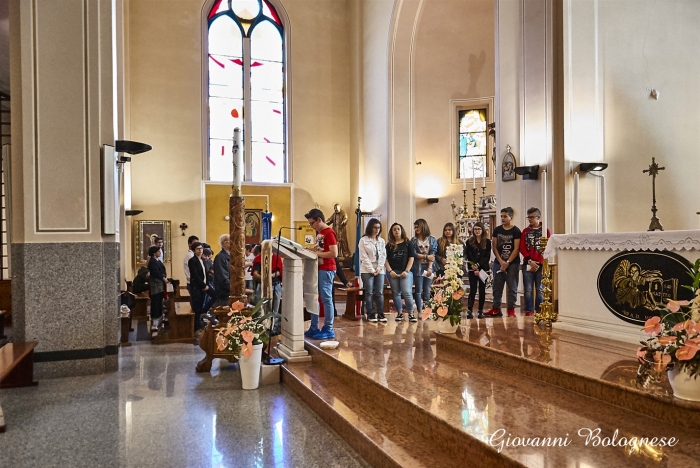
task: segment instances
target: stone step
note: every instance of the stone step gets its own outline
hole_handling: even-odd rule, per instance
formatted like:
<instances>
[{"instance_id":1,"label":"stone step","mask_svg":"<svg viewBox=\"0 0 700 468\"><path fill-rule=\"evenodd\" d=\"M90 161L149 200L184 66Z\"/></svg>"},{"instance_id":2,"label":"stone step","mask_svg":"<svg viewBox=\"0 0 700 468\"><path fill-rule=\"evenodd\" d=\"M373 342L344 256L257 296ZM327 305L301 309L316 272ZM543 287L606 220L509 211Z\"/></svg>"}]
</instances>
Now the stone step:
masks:
<instances>
[{"instance_id":1,"label":"stone step","mask_svg":"<svg viewBox=\"0 0 700 468\"><path fill-rule=\"evenodd\" d=\"M643 386L637 383L637 373L639 365L636 359L636 345L557 329L555 323L554 328L534 327L532 317L517 316L480 320L467 320L456 334L436 334L438 352L454 353L475 362L489 363L503 370L532 378L682 427L700 429L700 403L676 399L665 374L660 375L658 381L648 380Z\"/></svg>"},{"instance_id":2,"label":"stone step","mask_svg":"<svg viewBox=\"0 0 700 468\"><path fill-rule=\"evenodd\" d=\"M433 322L372 324L345 321L338 318L336 325L336 338L340 343L338 350L322 351L316 341L307 341L307 348L314 358L302 377L296 379L317 395L323 391L325 376L333 376L335 384L324 397L325 407L319 414L327 421L348 408L357 416L360 407L367 411L357 419L368 422L373 414L409 436L419 435L416 445L422 450L434 449L470 466L533 466L542 467L587 466L657 466L655 461L665 460L669 465L685 463L695 464L700 457L700 431L669 424L496 366L486 361L467 358L461 353L437 345ZM629 440L634 437L673 437L679 441L673 448L639 444L628 446L603 446L595 436ZM372 458L353 445L373 466L402 466L402 459L397 456L391 464ZM517 446L524 438L541 438L537 446ZM417 463L426 463L414 452L394 442ZM345 417L357 432L363 432L351 417ZM352 439L338 431L352 446ZM423 466L441 466L443 463L429 463ZM503 445L500 455L496 450L501 441ZM592 436L587 442L585 435L590 431ZM373 444L383 450L385 444Z\"/></svg>"}]
</instances>

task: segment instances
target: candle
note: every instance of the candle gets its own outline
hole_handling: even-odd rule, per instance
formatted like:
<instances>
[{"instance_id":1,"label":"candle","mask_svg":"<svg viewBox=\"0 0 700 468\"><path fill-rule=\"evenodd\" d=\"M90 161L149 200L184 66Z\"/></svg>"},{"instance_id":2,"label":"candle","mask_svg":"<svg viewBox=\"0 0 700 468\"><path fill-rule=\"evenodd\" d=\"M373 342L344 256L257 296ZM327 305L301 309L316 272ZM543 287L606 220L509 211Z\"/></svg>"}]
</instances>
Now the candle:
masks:
<instances>
[{"instance_id":1,"label":"candle","mask_svg":"<svg viewBox=\"0 0 700 468\"><path fill-rule=\"evenodd\" d=\"M579 173L575 171L574 176L573 196L574 200L573 202L574 218L574 224L573 233L579 233Z\"/></svg>"},{"instance_id":2,"label":"candle","mask_svg":"<svg viewBox=\"0 0 700 468\"><path fill-rule=\"evenodd\" d=\"M462 190L465 191L466 191L467 187L466 186L466 178L462 178Z\"/></svg>"},{"instance_id":3,"label":"candle","mask_svg":"<svg viewBox=\"0 0 700 468\"><path fill-rule=\"evenodd\" d=\"M542 188L542 208L543 206L542 215L542 236L545 237L547 236L547 173L546 169L543 169L542 176L543 181Z\"/></svg>"},{"instance_id":4,"label":"candle","mask_svg":"<svg viewBox=\"0 0 700 468\"><path fill-rule=\"evenodd\" d=\"M233 145L232 149L233 155L233 163L234 189L238 190L239 194L241 188L243 176L243 160L242 153L239 148L240 136L240 130L237 126L233 132Z\"/></svg>"},{"instance_id":5,"label":"candle","mask_svg":"<svg viewBox=\"0 0 700 468\"><path fill-rule=\"evenodd\" d=\"M476 187L476 180L475 165L475 161L473 157L472 160L472 171L473 189L477 188Z\"/></svg>"},{"instance_id":6,"label":"candle","mask_svg":"<svg viewBox=\"0 0 700 468\"><path fill-rule=\"evenodd\" d=\"M602 226L602 232L605 233L607 232L606 201L606 189L605 176L600 174L601 186L601 204Z\"/></svg>"},{"instance_id":7,"label":"candle","mask_svg":"<svg viewBox=\"0 0 700 468\"><path fill-rule=\"evenodd\" d=\"M486 162L484 162L483 172L482 181L482 187L485 188L486 186Z\"/></svg>"}]
</instances>

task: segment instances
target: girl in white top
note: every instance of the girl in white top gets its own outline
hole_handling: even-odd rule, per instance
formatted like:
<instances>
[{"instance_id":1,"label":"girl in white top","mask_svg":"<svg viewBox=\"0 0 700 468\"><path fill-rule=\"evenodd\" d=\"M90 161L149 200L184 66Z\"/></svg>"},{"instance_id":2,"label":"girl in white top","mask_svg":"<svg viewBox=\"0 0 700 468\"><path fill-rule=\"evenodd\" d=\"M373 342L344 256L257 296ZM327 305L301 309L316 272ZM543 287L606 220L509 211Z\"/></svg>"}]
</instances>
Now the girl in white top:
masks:
<instances>
[{"instance_id":1,"label":"girl in white top","mask_svg":"<svg viewBox=\"0 0 700 468\"><path fill-rule=\"evenodd\" d=\"M386 245L384 239L380 238L381 230L381 223L377 218L371 218L368 223L364 235L359 242L360 275L363 283L365 311L370 322L381 322L386 323L387 319L385 318L383 308L384 300L383 296L385 269L386 253ZM373 303L373 298L376 305L376 313Z\"/></svg>"}]
</instances>

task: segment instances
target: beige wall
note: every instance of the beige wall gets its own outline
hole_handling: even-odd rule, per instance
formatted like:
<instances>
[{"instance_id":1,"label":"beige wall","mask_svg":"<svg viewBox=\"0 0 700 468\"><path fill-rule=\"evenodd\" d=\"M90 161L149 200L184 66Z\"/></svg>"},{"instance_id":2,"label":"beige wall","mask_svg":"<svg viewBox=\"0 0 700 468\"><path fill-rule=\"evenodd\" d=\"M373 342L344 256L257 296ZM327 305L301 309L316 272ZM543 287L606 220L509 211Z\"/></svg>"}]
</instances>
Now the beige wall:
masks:
<instances>
[{"instance_id":1,"label":"beige wall","mask_svg":"<svg viewBox=\"0 0 700 468\"><path fill-rule=\"evenodd\" d=\"M695 175L700 171L700 159L694 155L697 148L696 137L700 128L700 92L697 85L700 68L697 51L700 40L700 3L690 0L671 2L610 0L599 1L597 11L591 0L574 2L567 13L571 26L565 37L571 37L566 62L570 67L566 82L570 100L568 104L567 157L573 169L579 162L604 160L611 165L604 173L607 180L607 223L609 232L644 231L649 226L652 197L650 176L642 173L651 163L652 156L665 169L656 180L658 215L665 229L697 229L700 200L692 190ZM580 232L594 232L600 228L600 210L599 183L593 176L581 177ZM651 99L648 87L660 90L660 100Z\"/></svg>"},{"instance_id":2,"label":"beige wall","mask_svg":"<svg viewBox=\"0 0 700 468\"><path fill-rule=\"evenodd\" d=\"M184 221L189 227L187 233L204 237L202 174L206 116L202 43L206 30L205 16L211 3L200 0L129 0L126 10L127 20L125 49L128 53L126 68L126 133L131 139L150 143L154 149L149 153L134 157L131 164L132 208L145 210L137 219L169 219L175 227ZM283 17L285 12L291 24L288 30L288 103L291 114L289 148L291 154L292 210L294 220L303 219L303 214L316 203L330 213L333 202L341 202L350 212L349 147L350 143L349 96L348 12L346 0L285 0L279 10ZM186 250L186 237L172 236L174 257ZM217 239L206 239L215 244Z\"/></svg>"},{"instance_id":3,"label":"beige wall","mask_svg":"<svg viewBox=\"0 0 700 468\"><path fill-rule=\"evenodd\" d=\"M452 114L451 100L465 100L491 97L495 94L494 71L494 2L479 0L433 0L424 2L422 9L418 9L418 19L412 54L412 134L414 158L420 165L406 158L404 164L414 164L415 218L425 218L436 236L440 235L444 223L454 220L450 205L453 197L458 205L462 199L462 183L452 183L452 170L453 147L456 143L456 136L451 133L456 115ZM494 193L493 172L491 172L486 193ZM438 205L427 205L427 197L440 197ZM469 180L469 204L472 200L471 183ZM481 186L481 180L477 180L477 187ZM482 193L479 187L478 196Z\"/></svg>"}]
</instances>

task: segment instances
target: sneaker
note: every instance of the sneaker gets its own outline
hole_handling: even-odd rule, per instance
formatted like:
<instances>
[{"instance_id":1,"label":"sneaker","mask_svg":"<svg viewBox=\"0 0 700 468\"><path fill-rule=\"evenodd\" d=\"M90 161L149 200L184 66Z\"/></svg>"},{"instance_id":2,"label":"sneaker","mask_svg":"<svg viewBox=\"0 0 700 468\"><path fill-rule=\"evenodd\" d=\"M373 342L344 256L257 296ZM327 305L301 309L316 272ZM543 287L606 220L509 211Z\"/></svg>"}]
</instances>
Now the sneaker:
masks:
<instances>
[{"instance_id":1,"label":"sneaker","mask_svg":"<svg viewBox=\"0 0 700 468\"><path fill-rule=\"evenodd\" d=\"M383 323L387 323L387 320L384 314L380 314L378 318L378 321Z\"/></svg>"},{"instance_id":2,"label":"sneaker","mask_svg":"<svg viewBox=\"0 0 700 468\"><path fill-rule=\"evenodd\" d=\"M507 312L508 317L514 317L516 316L514 308L509 308L508 307Z\"/></svg>"},{"instance_id":3,"label":"sneaker","mask_svg":"<svg viewBox=\"0 0 700 468\"><path fill-rule=\"evenodd\" d=\"M467 319L473 319L473 314L470 310L470 312L468 312L467 317Z\"/></svg>"},{"instance_id":4,"label":"sneaker","mask_svg":"<svg viewBox=\"0 0 700 468\"><path fill-rule=\"evenodd\" d=\"M309 328L304 334L305 337L311 338L316 334L320 332L321 331L317 328Z\"/></svg>"},{"instance_id":5,"label":"sneaker","mask_svg":"<svg viewBox=\"0 0 700 468\"><path fill-rule=\"evenodd\" d=\"M335 338L335 334L334 329L324 327L312 337L315 340L326 340Z\"/></svg>"},{"instance_id":6,"label":"sneaker","mask_svg":"<svg viewBox=\"0 0 700 468\"><path fill-rule=\"evenodd\" d=\"M527 316L532 316L533 314L533 312L531 311L525 311L524 315Z\"/></svg>"},{"instance_id":7,"label":"sneaker","mask_svg":"<svg viewBox=\"0 0 700 468\"><path fill-rule=\"evenodd\" d=\"M370 314L372 315L368 315L368 321L371 322L376 323L378 320L376 316L377 315Z\"/></svg>"},{"instance_id":8,"label":"sneaker","mask_svg":"<svg viewBox=\"0 0 700 468\"><path fill-rule=\"evenodd\" d=\"M485 313L484 315L488 317L502 317L503 315L500 309L494 308L492 308L492 309Z\"/></svg>"},{"instance_id":9,"label":"sneaker","mask_svg":"<svg viewBox=\"0 0 700 468\"><path fill-rule=\"evenodd\" d=\"M398 322L404 321L403 320L403 313L399 312L401 313L397 313L395 320Z\"/></svg>"},{"instance_id":10,"label":"sneaker","mask_svg":"<svg viewBox=\"0 0 700 468\"><path fill-rule=\"evenodd\" d=\"M478 311L477 318L480 319L484 319L484 313L482 311Z\"/></svg>"},{"instance_id":11,"label":"sneaker","mask_svg":"<svg viewBox=\"0 0 700 468\"><path fill-rule=\"evenodd\" d=\"M413 313L409 313L409 321L412 322L416 322L418 321L416 317L415 317Z\"/></svg>"}]
</instances>

